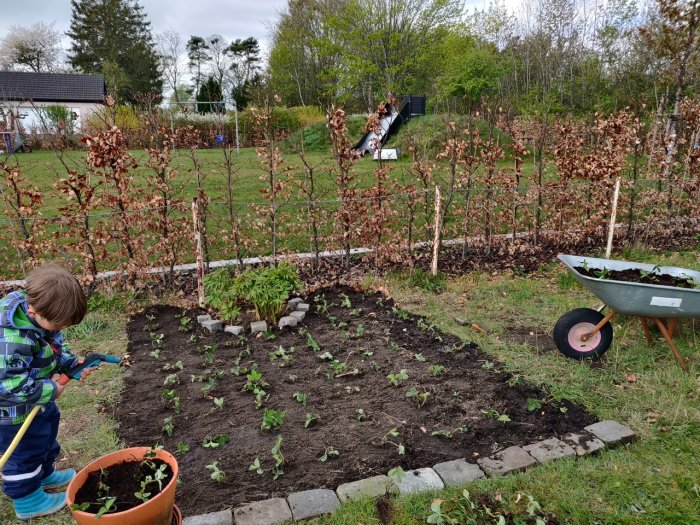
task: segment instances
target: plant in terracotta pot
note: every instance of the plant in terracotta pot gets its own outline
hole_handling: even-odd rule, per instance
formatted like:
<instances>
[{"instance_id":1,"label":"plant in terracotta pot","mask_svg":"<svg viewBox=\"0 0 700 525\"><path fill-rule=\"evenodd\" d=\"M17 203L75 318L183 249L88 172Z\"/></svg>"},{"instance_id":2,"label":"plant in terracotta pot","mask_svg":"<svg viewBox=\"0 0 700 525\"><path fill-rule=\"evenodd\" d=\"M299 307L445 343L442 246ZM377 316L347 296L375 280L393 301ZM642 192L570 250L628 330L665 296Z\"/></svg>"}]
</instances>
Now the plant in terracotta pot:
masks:
<instances>
[{"instance_id":1,"label":"plant in terracotta pot","mask_svg":"<svg viewBox=\"0 0 700 525\"><path fill-rule=\"evenodd\" d=\"M92 462L79 472L67 488L67 502L78 525L96 524L111 525L128 523L132 525L172 525L174 516L177 524L181 522L180 512L174 509L174 502L178 468L177 462L171 454L159 448L136 447L118 451L100 458Z\"/></svg>"}]
</instances>

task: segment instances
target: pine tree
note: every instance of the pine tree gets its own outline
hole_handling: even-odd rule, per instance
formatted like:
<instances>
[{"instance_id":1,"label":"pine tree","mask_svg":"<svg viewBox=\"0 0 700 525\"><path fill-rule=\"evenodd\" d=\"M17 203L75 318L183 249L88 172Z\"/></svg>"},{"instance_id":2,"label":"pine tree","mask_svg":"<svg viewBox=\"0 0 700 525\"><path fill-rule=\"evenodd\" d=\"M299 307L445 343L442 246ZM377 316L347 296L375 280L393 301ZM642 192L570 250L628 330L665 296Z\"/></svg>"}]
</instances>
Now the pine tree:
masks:
<instances>
[{"instance_id":1,"label":"pine tree","mask_svg":"<svg viewBox=\"0 0 700 525\"><path fill-rule=\"evenodd\" d=\"M70 30L67 34L72 41L69 57L71 65L84 73L103 74L109 91L119 102L136 103L138 94L147 93L160 95L162 91L162 80L149 22L138 0L72 0L72 17Z\"/></svg>"}]
</instances>

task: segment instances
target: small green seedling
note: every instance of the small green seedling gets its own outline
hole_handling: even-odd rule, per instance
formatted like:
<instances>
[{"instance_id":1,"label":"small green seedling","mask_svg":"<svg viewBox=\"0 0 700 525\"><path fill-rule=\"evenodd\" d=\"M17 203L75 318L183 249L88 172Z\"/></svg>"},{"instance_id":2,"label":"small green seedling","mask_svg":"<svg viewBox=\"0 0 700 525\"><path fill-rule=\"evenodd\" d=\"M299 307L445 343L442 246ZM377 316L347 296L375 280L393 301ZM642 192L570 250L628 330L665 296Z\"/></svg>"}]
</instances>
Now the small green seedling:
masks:
<instances>
[{"instance_id":1,"label":"small green seedling","mask_svg":"<svg viewBox=\"0 0 700 525\"><path fill-rule=\"evenodd\" d=\"M389 380L390 384L396 387L400 386L404 380L408 380L409 376L406 369L401 369L398 373L392 374L387 375L387 379Z\"/></svg>"},{"instance_id":2,"label":"small green seedling","mask_svg":"<svg viewBox=\"0 0 700 525\"><path fill-rule=\"evenodd\" d=\"M351 309L352 307L351 301L347 295L343 293L341 293L341 307L348 308L346 309Z\"/></svg>"},{"instance_id":3,"label":"small green seedling","mask_svg":"<svg viewBox=\"0 0 700 525\"><path fill-rule=\"evenodd\" d=\"M264 470L258 457L256 457L252 464L249 466L248 470L251 471L255 472L260 475L264 473Z\"/></svg>"},{"instance_id":4,"label":"small green seedling","mask_svg":"<svg viewBox=\"0 0 700 525\"><path fill-rule=\"evenodd\" d=\"M445 366L441 365L430 365L428 368L428 372L435 377L436 377L444 372L445 368Z\"/></svg>"},{"instance_id":5,"label":"small green seedling","mask_svg":"<svg viewBox=\"0 0 700 525\"><path fill-rule=\"evenodd\" d=\"M213 437L206 437L202 443L203 448L218 448L224 445L230 441L230 437L227 433Z\"/></svg>"},{"instance_id":6,"label":"small green seedling","mask_svg":"<svg viewBox=\"0 0 700 525\"><path fill-rule=\"evenodd\" d=\"M162 368L163 371L182 370L184 369L184 365L181 360L178 360L175 364L166 363Z\"/></svg>"},{"instance_id":7,"label":"small green seedling","mask_svg":"<svg viewBox=\"0 0 700 525\"><path fill-rule=\"evenodd\" d=\"M532 412L538 410L542 408L542 404L539 400L531 398L527 398L527 407L528 411Z\"/></svg>"},{"instance_id":8,"label":"small green seedling","mask_svg":"<svg viewBox=\"0 0 700 525\"><path fill-rule=\"evenodd\" d=\"M480 411L488 416L487 417L496 419L500 422L506 423L511 421L510 417L506 414L501 414L494 409L490 408L487 410Z\"/></svg>"},{"instance_id":9,"label":"small green seedling","mask_svg":"<svg viewBox=\"0 0 700 525\"><path fill-rule=\"evenodd\" d=\"M171 437L174 431L174 428L173 417L171 416L163 419L163 423L162 430L168 437Z\"/></svg>"},{"instance_id":10,"label":"small green seedling","mask_svg":"<svg viewBox=\"0 0 700 525\"><path fill-rule=\"evenodd\" d=\"M182 332L188 332L191 330L192 326L192 318L188 317L185 313L183 316L179 318L179 325L178 330Z\"/></svg>"},{"instance_id":11,"label":"small green seedling","mask_svg":"<svg viewBox=\"0 0 700 525\"><path fill-rule=\"evenodd\" d=\"M308 428L316 424L320 421L320 417L318 414L306 413L306 418L304 426L304 428Z\"/></svg>"},{"instance_id":12,"label":"small green seedling","mask_svg":"<svg viewBox=\"0 0 700 525\"><path fill-rule=\"evenodd\" d=\"M224 397L218 397L220 398L214 397L213 400L214 406L217 408L222 408L224 405Z\"/></svg>"},{"instance_id":13,"label":"small green seedling","mask_svg":"<svg viewBox=\"0 0 700 525\"><path fill-rule=\"evenodd\" d=\"M216 461L211 464L205 466L206 469L210 470L211 474L210 476L212 480L219 482L224 481L225 477L225 473L218 468L218 461Z\"/></svg>"},{"instance_id":14,"label":"small green seedling","mask_svg":"<svg viewBox=\"0 0 700 525\"><path fill-rule=\"evenodd\" d=\"M304 393L298 392L294 392L292 396L295 400L304 406L306 406L308 399L308 395Z\"/></svg>"},{"instance_id":15,"label":"small green seedling","mask_svg":"<svg viewBox=\"0 0 700 525\"><path fill-rule=\"evenodd\" d=\"M362 407L355 410L356 418L356 420L359 422L365 421L367 419L367 415Z\"/></svg>"},{"instance_id":16,"label":"small green seedling","mask_svg":"<svg viewBox=\"0 0 700 525\"><path fill-rule=\"evenodd\" d=\"M279 429L283 424L286 412L285 410L265 409L261 426L261 431L275 431Z\"/></svg>"},{"instance_id":17,"label":"small green seedling","mask_svg":"<svg viewBox=\"0 0 700 525\"><path fill-rule=\"evenodd\" d=\"M417 388L413 386L406 392L406 397L410 399L414 399L418 407L418 408L422 408L425 404L430 396L430 392L426 391L419 392Z\"/></svg>"},{"instance_id":18,"label":"small green seedling","mask_svg":"<svg viewBox=\"0 0 700 525\"><path fill-rule=\"evenodd\" d=\"M177 446L177 452L181 454L189 453L190 449L190 445L186 443L180 442Z\"/></svg>"},{"instance_id":19,"label":"small green seedling","mask_svg":"<svg viewBox=\"0 0 700 525\"><path fill-rule=\"evenodd\" d=\"M281 451L281 445L283 441L283 437L279 434L276 439L275 446L271 449L271 453L273 458L275 462L275 466L272 471L273 475L273 480L276 480L285 473L282 468L285 462L284 456Z\"/></svg>"},{"instance_id":20,"label":"small green seedling","mask_svg":"<svg viewBox=\"0 0 700 525\"><path fill-rule=\"evenodd\" d=\"M331 447L326 447L323 454L319 459L319 461L324 462L325 462L329 459L333 458L337 458L340 454L338 450L334 449L331 445Z\"/></svg>"},{"instance_id":21,"label":"small green seedling","mask_svg":"<svg viewBox=\"0 0 700 525\"><path fill-rule=\"evenodd\" d=\"M164 382L164 386L170 386L174 385L179 384L179 380L176 374L168 374L165 379Z\"/></svg>"}]
</instances>

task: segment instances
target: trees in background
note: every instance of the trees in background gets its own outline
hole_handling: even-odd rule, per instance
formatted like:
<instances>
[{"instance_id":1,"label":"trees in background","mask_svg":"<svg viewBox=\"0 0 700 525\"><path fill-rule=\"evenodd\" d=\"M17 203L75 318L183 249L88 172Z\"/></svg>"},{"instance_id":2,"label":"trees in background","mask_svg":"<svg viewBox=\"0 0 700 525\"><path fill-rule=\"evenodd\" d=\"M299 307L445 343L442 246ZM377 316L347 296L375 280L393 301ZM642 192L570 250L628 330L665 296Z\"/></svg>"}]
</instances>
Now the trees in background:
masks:
<instances>
[{"instance_id":1,"label":"trees in background","mask_svg":"<svg viewBox=\"0 0 700 525\"><path fill-rule=\"evenodd\" d=\"M60 33L54 28L54 24L46 24L41 21L30 26L12 26L0 43L0 69L32 71L36 73L55 72L60 68L63 52Z\"/></svg>"},{"instance_id":2,"label":"trees in background","mask_svg":"<svg viewBox=\"0 0 700 525\"><path fill-rule=\"evenodd\" d=\"M287 105L345 104L350 110L372 111L387 92L427 94L431 105L438 110L476 110L486 97L526 114L567 113L582 115L597 111L610 112L630 106L656 105L667 88L671 97L691 89L697 91L700 82L698 15L698 0L605 0L533 0L524 4L517 17L508 11L503 0L493 0L486 8L466 13L460 1L378 0L290 0L274 26L268 68L271 85Z\"/></svg>"},{"instance_id":3,"label":"trees in background","mask_svg":"<svg viewBox=\"0 0 700 525\"><path fill-rule=\"evenodd\" d=\"M163 85L158 58L151 33L150 24L140 4L134 0L71 0L72 14L70 30L67 34L72 40L69 55L70 64L79 71L90 74L98 73L103 74L109 91L114 95L118 102L136 103L139 94L161 94Z\"/></svg>"},{"instance_id":4,"label":"trees in background","mask_svg":"<svg viewBox=\"0 0 700 525\"><path fill-rule=\"evenodd\" d=\"M240 110L245 108L250 99L251 88L261 81L260 68L261 61L259 44L255 38L237 39L229 43L225 38L220 35L215 34L205 38L198 36L191 36L187 44L190 71L193 78L194 90L198 100L204 100L200 96L200 90L204 88L202 81L204 77L211 77L218 85L222 96L217 100L222 101L230 96ZM206 96L210 95L213 84L209 83Z\"/></svg>"}]
</instances>

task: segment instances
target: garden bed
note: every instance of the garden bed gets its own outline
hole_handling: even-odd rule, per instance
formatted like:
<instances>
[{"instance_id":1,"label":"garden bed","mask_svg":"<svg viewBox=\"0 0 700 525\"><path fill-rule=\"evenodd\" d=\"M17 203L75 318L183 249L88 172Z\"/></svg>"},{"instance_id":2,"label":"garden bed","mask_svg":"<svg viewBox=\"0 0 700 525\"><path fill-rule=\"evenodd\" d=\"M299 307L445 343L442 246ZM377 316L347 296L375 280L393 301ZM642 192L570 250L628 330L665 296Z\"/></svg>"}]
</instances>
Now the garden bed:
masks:
<instances>
[{"instance_id":1,"label":"garden bed","mask_svg":"<svg viewBox=\"0 0 700 525\"><path fill-rule=\"evenodd\" d=\"M204 331L196 325L197 312L166 306L151 307L134 317L127 328L132 365L116 415L122 437L129 446L161 444L178 455L182 482L178 490L178 504L186 515L212 511L311 488L335 488L342 483L384 473L399 465L405 469L428 466L462 457L474 460L515 444L523 444L576 431L596 420L580 407L565 400L557 400L512 375L498 370L499 365L472 344L440 332L422 318L404 313L382 294L338 288L319 290L307 298L312 308L299 326L274 331L274 339L266 335L242 337ZM269 412L266 423L274 430L262 431L264 410L286 411L282 425L274 431L276 414ZM271 451L283 436L276 457Z\"/></svg>"}]
</instances>

